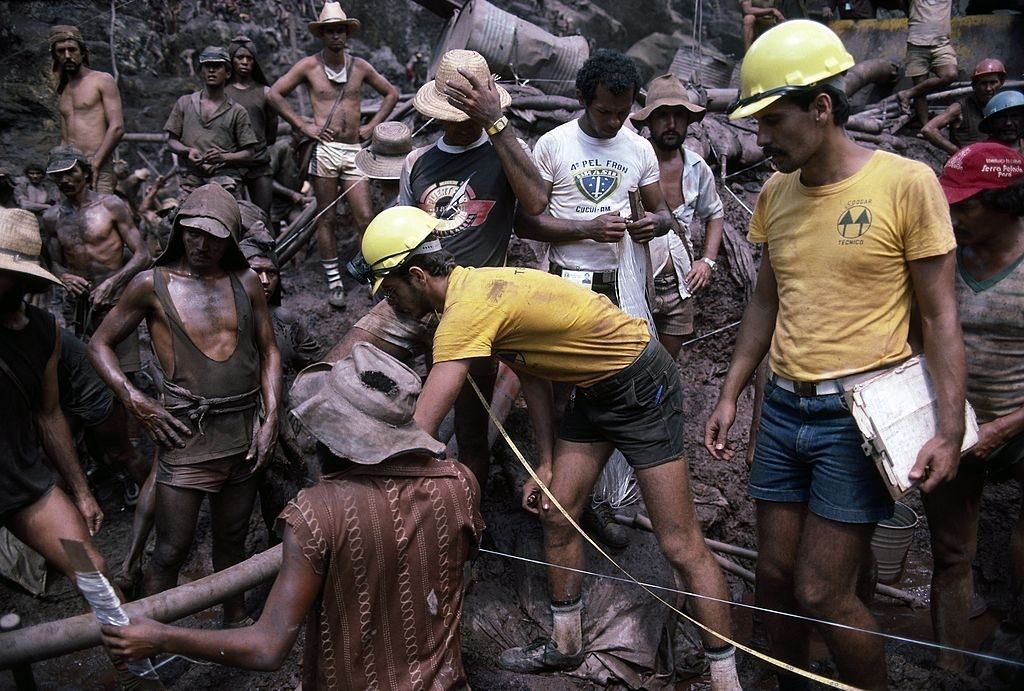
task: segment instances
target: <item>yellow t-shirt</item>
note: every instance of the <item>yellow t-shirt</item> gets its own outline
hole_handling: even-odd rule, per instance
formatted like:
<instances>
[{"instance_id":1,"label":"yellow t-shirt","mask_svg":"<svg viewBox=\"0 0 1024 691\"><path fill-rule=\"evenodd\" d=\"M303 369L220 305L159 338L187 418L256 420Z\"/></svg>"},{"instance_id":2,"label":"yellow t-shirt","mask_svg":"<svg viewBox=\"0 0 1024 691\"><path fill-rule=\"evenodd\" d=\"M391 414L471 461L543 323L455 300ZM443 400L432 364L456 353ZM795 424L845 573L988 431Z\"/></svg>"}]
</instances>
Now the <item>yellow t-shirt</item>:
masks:
<instances>
[{"instance_id":1,"label":"yellow t-shirt","mask_svg":"<svg viewBox=\"0 0 1024 691\"><path fill-rule=\"evenodd\" d=\"M433 361L440 362L494 355L507 363L511 368L549 380L589 386L617 373L632 363L651 339L645 320L628 316L604 296L573 284L555 275L524 268L472 268L456 267L450 276L445 305L433 342Z\"/></svg>"},{"instance_id":2,"label":"yellow t-shirt","mask_svg":"<svg viewBox=\"0 0 1024 691\"><path fill-rule=\"evenodd\" d=\"M911 354L907 339L913 289L907 262L951 252L955 246L948 205L934 173L923 164L877 150L861 170L843 181L819 187L804 187L798 173L773 175L762 189L747 237L753 243L767 242L778 285L779 308L769 356L772 369L784 377L800 381L819 381L876 369L898 362Z\"/></svg>"}]
</instances>

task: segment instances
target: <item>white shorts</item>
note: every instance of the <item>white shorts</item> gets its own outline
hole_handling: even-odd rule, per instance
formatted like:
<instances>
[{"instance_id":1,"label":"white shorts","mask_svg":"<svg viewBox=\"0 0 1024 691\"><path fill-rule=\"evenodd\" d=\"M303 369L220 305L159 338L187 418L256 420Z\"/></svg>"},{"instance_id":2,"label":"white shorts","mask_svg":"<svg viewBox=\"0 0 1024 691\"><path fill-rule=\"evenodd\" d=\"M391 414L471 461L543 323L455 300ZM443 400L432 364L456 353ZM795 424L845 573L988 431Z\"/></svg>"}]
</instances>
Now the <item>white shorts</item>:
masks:
<instances>
[{"instance_id":1,"label":"white shorts","mask_svg":"<svg viewBox=\"0 0 1024 691\"><path fill-rule=\"evenodd\" d=\"M356 179L364 177L355 164L356 154L363 148L358 144L332 142L328 143L318 142L314 144L314 151L309 164L308 173L313 176L329 178Z\"/></svg>"}]
</instances>

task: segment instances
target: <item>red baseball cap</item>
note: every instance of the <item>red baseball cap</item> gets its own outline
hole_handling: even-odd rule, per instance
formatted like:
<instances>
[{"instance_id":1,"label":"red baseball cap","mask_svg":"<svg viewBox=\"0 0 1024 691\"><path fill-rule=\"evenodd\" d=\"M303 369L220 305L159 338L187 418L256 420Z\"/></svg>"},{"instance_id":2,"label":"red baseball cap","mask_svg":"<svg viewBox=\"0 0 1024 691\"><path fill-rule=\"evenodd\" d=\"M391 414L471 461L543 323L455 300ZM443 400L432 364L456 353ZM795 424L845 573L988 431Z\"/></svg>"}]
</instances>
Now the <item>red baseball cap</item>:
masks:
<instances>
[{"instance_id":1,"label":"red baseball cap","mask_svg":"<svg viewBox=\"0 0 1024 691\"><path fill-rule=\"evenodd\" d=\"M1024 180L1024 156L1015 150L995 142L979 142L963 148L951 157L944 166L939 181L950 205L963 201L986 189L1001 189Z\"/></svg>"}]
</instances>

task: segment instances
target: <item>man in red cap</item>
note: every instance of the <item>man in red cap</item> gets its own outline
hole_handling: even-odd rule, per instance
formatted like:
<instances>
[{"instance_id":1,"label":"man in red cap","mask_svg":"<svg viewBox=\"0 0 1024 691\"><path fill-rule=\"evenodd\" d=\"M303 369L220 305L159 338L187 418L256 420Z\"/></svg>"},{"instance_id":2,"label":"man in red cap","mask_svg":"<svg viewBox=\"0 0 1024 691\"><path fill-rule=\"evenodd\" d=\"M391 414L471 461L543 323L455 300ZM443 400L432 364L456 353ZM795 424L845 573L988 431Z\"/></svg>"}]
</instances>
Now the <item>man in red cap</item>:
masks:
<instances>
[{"instance_id":1,"label":"man in red cap","mask_svg":"<svg viewBox=\"0 0 1024 691\"><path fill-rule=\"evenodd\" d=\"M964 147L987 138L980 130L979 125L984 116L984 108L991 98L1002 86L1006 77L1006 71L1002 62L994 58L985 58L976 65L972 78L972 93L952 103L941 113L933 118L922 128L921 133L930 143L952 155ZM949 126L949 138L943 136L941 130Z\"/></svg>"},{"instance_id":2,"label":"man in red cap","mask_svg":"<svg viewBox=\"0 0 1024 691\"><path fill-rule=\"evenodd\" d=\"M1024 155L994 142L981 142L962 149L946 163L939 180L948 200L958 246L956 288L967 360L967 396L980 422L978 443L965 453L956 478L922 496L931 532L934 567L931 597L936 642L959 648L965 647L968 617L973 599L972 564L977 548L977 530L982 492L986 480L1000 481L1012 478L1024 483L1024 321L1020 320L1024 303ZM1019 516L1010 542L1012 606L999 631L1006 637L1016 639L1008 657L1021 658L1020 636L1024 628L1024 511ZM939 658L940 667L959 668L964 663L960 656L943 652Z\"/></svg>"}]
</instances>

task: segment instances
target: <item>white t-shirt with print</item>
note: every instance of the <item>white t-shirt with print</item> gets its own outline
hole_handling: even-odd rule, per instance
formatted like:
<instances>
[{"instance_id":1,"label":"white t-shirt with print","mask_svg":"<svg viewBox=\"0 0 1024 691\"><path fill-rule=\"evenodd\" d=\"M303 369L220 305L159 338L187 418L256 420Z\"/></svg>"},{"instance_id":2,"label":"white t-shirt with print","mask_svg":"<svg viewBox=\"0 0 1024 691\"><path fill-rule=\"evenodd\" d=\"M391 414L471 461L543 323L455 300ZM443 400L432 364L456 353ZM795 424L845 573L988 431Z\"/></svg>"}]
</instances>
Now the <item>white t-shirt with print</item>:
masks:
<instances>
[{"instance_id":1,"label":"white t-shirt with print","mask_svg":"<svg viewBox=\"0 0 1024 691\"><path fill-rule=\"evenodd\" d=\"M658 182L660 177L657 159L651 143L625 126L612 139L597 139L582 132L577 119L558 127L542 136L535 145L534 156L541 177L553 185L548 211L553 217L561 219L586 220L607 213L618 213L629 210L628 189ZM566 268L599 271L618 269L619 261L615 243L599 243L592 240L583 240L578 242L551 244L549 254L550 261Z\"/></svg>"}]
</instances>

